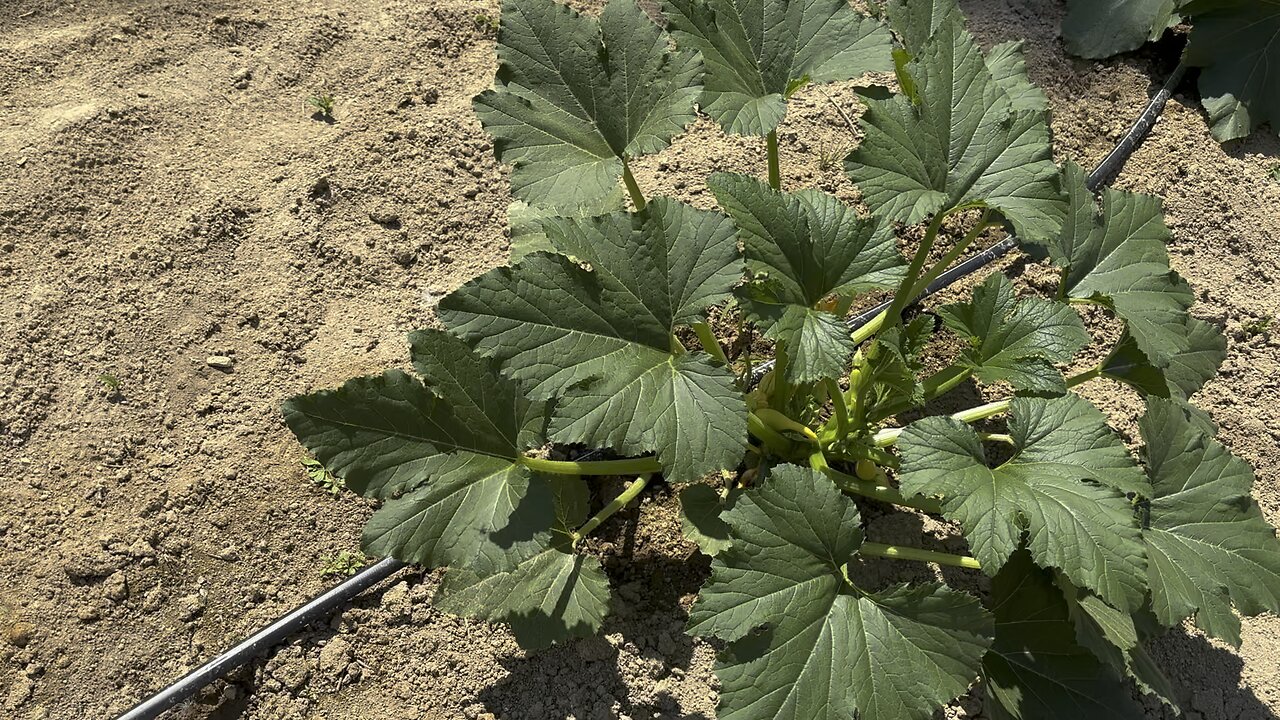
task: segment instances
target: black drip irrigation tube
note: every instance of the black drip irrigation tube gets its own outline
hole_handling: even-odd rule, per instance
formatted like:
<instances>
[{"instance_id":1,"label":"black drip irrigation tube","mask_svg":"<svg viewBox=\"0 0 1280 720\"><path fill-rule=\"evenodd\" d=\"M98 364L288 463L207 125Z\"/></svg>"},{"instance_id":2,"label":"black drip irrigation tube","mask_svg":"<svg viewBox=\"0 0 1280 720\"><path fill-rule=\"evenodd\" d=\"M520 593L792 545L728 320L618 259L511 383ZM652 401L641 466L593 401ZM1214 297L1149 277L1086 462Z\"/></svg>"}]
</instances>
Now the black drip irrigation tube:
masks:
<instances>
[{"instance_id":1,"label":"black drip irrigation tube","mask_svg":"<svg viewBox=\"0 0 1280 720\"><path fill-rule=\"evenodd\" d=\"M386 558L362 570L350 578L297 608L119 716L115 720L153 720L169 709L193 697L200 689L240 667L284 641L315 621L326 619L363 592L404 568L407 564L393 558ZM1181 84L1186 68L1180 63L1127 133L1088 177L1086 186L1095 192L1116 177L1127 160L1148 135L1175 89ZM1010 237L945 271L913 303L917 303L1005 255L1017 245L1016 238ZM852 318L849 323L851 330L859 329L889 307L891 301L887 301ZM774 363L771 359L754 370L752 380L757 381Z\"/></svg>"}]
</instances>

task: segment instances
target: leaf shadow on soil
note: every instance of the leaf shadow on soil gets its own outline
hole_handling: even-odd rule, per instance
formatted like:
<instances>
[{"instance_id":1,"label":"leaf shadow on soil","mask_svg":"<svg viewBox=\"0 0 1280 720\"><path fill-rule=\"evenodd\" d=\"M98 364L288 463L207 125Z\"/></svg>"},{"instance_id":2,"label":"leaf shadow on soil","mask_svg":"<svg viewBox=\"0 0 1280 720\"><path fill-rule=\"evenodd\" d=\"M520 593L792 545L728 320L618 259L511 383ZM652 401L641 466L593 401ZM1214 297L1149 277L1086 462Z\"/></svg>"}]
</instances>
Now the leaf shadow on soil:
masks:
<instances>
[{"instance_id":1,"label":"leaf shadow on soil","mask_svg":"<svg viewBox=\"0 0 1280 720\"><path fill-rule=\"evenodd\" d=\"M585 638L535 654L498 660L509 675L480 693L478 699L495 717L517 720L572 717L594 720L626 715L636 720L677 716L685 720L712 720L701 712L687 712L674 691L692 664L695 640L682 631L688 613L679 600L696 593L708 574L709 559L697 553L685 559L640 547L646 543L637 539L636 512L632 511L619 518L625 523L603 561L614 591L611 612L598 636Z\"/></svg>"},{"instance_id":2,"label":"leaf shadow on soil","mask_svg":"<svg viewBox=\"0 0 1280 720\"><path fill-rule=\"evenodd\" d=\"M1177 688L1186 694L1182 700L1184 708L1195 710L1206 720L1280 720L1274 711L1243 680L1244 663L1240 656L1228 648L1213 644L1205 636L1176 627L1165 635L1151 642L1150 647L1157 662Z\"/></svg>"},{"instance_id":3,"label":"leaf shadow on soil","mask_svg":"<svg viewBox=\"0 0 1280 720\"><path fill-rule=\"evenodd\" d=\"M515 656L497 660L509 675L479 693L478 699L492 715L517 720L572 716L595 720L624 714L634 718L677 715L688 720L711 720L699 712L686 712L670 688L690 669L695 641L679 629L687 615L676 599L699 588L700 578L687 588L686 578L690 578L689 561L651 557L625 566L608 567L616 593L611 613L598 637L590 637L527 656Z\"/></svg>"}]
</instances>

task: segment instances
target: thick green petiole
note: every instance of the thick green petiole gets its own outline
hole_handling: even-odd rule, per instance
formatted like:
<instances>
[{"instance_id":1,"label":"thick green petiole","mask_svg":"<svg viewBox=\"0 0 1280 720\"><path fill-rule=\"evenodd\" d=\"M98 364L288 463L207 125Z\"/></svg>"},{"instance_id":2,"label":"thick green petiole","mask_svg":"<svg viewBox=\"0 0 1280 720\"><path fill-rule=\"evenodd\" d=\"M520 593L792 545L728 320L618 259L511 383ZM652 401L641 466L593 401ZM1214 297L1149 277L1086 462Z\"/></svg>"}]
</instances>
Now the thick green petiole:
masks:
<instances>
[{"instance_id":1,"label":"thick green petiole","mask_svg":"<svg viewBox=\"0 0 1280 720\"><path fill-rule=\"evenodd\" d=\"M955 413L951 417L964 423L973 423L1008 411L1011 400L1003 400L986 404ZM889 428L880 431L873 436L873 441L877 447L885 447L895 444L904 428ZM1066 380L1066 387L1071 388L1103 375L1100 366L1073 376ZM991 439L1002 441L1005 436L992 436Z\"/></svg>"},{"instance_id":2,"label":"thick green petiole","mask_svg":"<svg viewBox=\"0 0 1280 720\"><path fill-rule=\"evenodd\" d=\"M886 311L885 325L892 327L900 323L902 311L913 298L912 291L920 277L921 273L936 240L946 213L940 212L934 216L914 256L906 274L896 291L890 306Z\"/></svg>"},{"instance_id":3,"label":"thick green petiole","mask_svg":"<svg viewBox=\"0 0 1280 720\"><path fill-rule=\"evenodd\" d=\"M852 335L852 339L855 346L859 345L877 333L884 324L888 316L888 312L886 309L864 325L856 330Z\"/></svg>"},{"instance_id":4,"label":"thick green petiole","mask_svg":"<svg viewBox=\"0 0 1280 720\"><path fill-rule=\"evenodd\" d=\"M973 557L956 555L945 553L914 548L864 542L857 551L860 555L893 559L917 561L970 569L981 569L979 561Z\"/></svg>"},{"instance_id":5,"label":"thick green petiole","mask_svg":"<svg viewBox=\"0 0 1280 720\"><path fill-rule=\"evenodd\" d=\"M848 410L844 396L837 381L831 378L826 378L823 382L833 406L833 414L835 421L835 438L842 439L847 436L849 427Z\"/></svg>"},{"instance_id":6,"label":"thick green petiole","mask_svg":"<svg viewBox=\"0 0 1280 720\"><path fill-rule=\"evenodd\" d=\"M624 158L623 165L623 179L631 199L637 211L643 210L646 205L646 201L630 168L628 163Z\"/></svg>"},{"instance_id":7,"label":"thick green petiole","mask_svg":"<svg viewBox=\"0 0 1280 720\"><path fill-rule=\"evenodd\" d=\"M781 190L780 167L778 141L776 130L768 133L766 137L766 146L768 166L768 181L770 186L776 190Z\"/></svg>"},{"instance_id":8,"label":"thick green petiole","mask_svg":"<svg viewBox=\"0 0 1280 720\"><path fill-rule=\"evenodd\" d=\"M910 300L923 294L930 284L956 261L960 256L981 234L984 230L992 225L989 221L990 209L984 209L981 217L975 226L916 282L910 291Z\"/></svg>"},{"instance_id":9,"label":"thick green petiole","mask_svg":"<svg viewBox=\"0 0 1280 720\"><path fill-rule=\"evenodd\" d=\"M697 322L692 326L704 350L714 358L720 365L728 365L728 360L723 349L711 328L707 322Z\"/></svg>"},{"instance_id":10,"label":"thick green petiole","mask_svg":"<svg viewBox=\"0 0 1280 720\"><path fill-rule=\"evenodd\" d=\"M573 475L626 475L661 472L662 468L656 457L648 456L644 457L615 460L583 461L561 461L530 457L524 457L519 460L520 464L534 471L550 474Z\"/></svg>"},{"instance_id":11,"label":"thick green petiole","mask_svg":"<svg viewBox=\"0 0 1280 720\"><path fill-rule=\"evenodd\" d=\"M1010 405L1010 400L1004 400L987 404L956 413L949 417L967 423L971 423L997 415L1007 411ZM885 447L895 444L905 428L889 428L880 431L873 436L873 442L878 447Z\"/></svg>"},{"instance_id":12,"label":"thick green petiole","mask_svg":"<svg viewBox=\"0 0 1280 720\"><path fill-rule=\"evenodd\" d=\"M773 454L783 457L789 457L793 452L793 443L788 439L769 426L754 413L748 413L748 430L750 434L762 442Z\"/></svg>"},{"instance_id":13,"label":"thick green petiole","mask_svg":"<svg viewBox=\"0 0 1280 720\"><path fill-rule=\"evenodd\" d=\"M802 435L810 441L817 441L819 436L809 427L793 420L780 412L770 408L761 408L756 410L754 414L773 430L794 432Z\"/></svg>"},{"instance_id":14,"label":"thick green petiole","mask_svg":"<svg viewBox=\"0 0 1280 720\"><path fill-rule=\"evenodd\" d=\"M867 480L832 469L827 464L821 452L810 454L809 463L811 468L827 475L842 492L858 495L882 502L915 509L934 514L941 514L941 502L935 499L922 497L906 497L898 489Z\"/></svg>"},{"instance_id":15,"label":"thick green petiole","mask_svg":"<svg viewBox=\"0 0 1280 720\"><path fill-rule=\"evenodd\" d=\"M1103 373L1101 366L1099 366L1070 377L1066 380L1067 387L1074 387L1090 380L1097 378L1102 377Z\"/></svg>"},{"instance_id":16,"label":"thick green petiole","mask_svg":"<svg viewBox=\"0 0 1280 720\"><path fill-rule=\"evenodd\" d=\"M959 385L972 376L972 368L955 365L951 365L925 379L923 383L924 397L927 402L942 396Z\"/></svg>"},{"instance_id":17,"label":"thick green petiole","mask_svg":"<svg viewBox=\"0 0 1280 720\"><path fill-rule=\"evenodd\" d=\"M572 534L572 541L575 546L587 535L633 500L643 491L650 479L650 475L642 475L628 485L626 489Z\"/></svg>"}]
</instances>

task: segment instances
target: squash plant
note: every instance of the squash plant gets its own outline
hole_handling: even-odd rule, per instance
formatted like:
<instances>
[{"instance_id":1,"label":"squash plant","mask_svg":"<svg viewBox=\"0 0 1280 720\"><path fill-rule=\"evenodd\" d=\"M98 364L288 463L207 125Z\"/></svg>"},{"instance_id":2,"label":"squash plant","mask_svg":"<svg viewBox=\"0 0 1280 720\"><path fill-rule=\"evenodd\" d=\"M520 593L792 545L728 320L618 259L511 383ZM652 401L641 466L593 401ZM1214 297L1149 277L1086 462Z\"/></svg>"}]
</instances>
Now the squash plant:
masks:
<instances>
[{"instance_id":1,"label":"squash plant","mask_svg":"<svg viewBox=\"0 0 1280 720\"><path fill-rule=\"evenodd\" d=\"M285 419L304 445L351 488L382 502L364 530L364 551L446 570L435 601L445 611L508 623L522 646L534 649L599 631L610 609L609 579L582 540L660 478L679 489L687 535L714 558L710 577L689 614L688 632L720 642L720 718L924 718L980 682L994 718L1126 718L1140 715L1126 680L1173 703L1178 695L1144 650L1145 640L1189 618L1212 636L1239 643L1239 615L1280 609L1280 547L1250 493L1252 470L1214 439L1214 426L1188 399L1217 371L1226 343L1213 327L1188 315L1193 293L1169 265L1160 201L1109 189L1098 204L1077 165L1053 163L1045 96L1028 82L1016 43L981 52L953 4L894 0L880 18L861 15L842 0L666 0L667 34L631 0L609 0L597 20L550 0L505 0L499 33L497 84L474 101L500 159L512 165L514 261L470 281L439 302L442 326L409 335L413 375L396 369L288 401ZM806 84L856 78L873 71L896 72L899 91L866 90L862 141L845 162L869 213L812 188L784 192L776 132L791 93ZM644 195L628 163L663 148L696 116L696 104L728 133L763 136L769 177L717 172L706 180L719 210ZM1022 296L1005 276L993 273L964 300L917 315L908 302L949 265L999 227L1017 234L1031 254L1060 268L1058 287L1046 297ZM878 542L861 527L866 507L941 516L968 540L971 557ZM1146 398L1143 463L1075 387L1096 380L1130 385ZM875 586L861 570L868 558L930 562L992 577L982 598L937 582ZM1091 304L1119 319L1124 333L1098 364L1068 377L1062 372L1092 340L1076 308ZM1010 397L949 415L930 414L930 403L970 380ZM777 362L758 384L751 381L760 357L725 351L741 328L758 328ZM874 290L894 293L889 309L853 332L845 317ZM592 501L601 475L630 479L620 496ZM900 256L895 236L914 228L919 238L909 259ZM930 363L944 333L957 337L961 349Z\"/></svg>"}]
</instances>

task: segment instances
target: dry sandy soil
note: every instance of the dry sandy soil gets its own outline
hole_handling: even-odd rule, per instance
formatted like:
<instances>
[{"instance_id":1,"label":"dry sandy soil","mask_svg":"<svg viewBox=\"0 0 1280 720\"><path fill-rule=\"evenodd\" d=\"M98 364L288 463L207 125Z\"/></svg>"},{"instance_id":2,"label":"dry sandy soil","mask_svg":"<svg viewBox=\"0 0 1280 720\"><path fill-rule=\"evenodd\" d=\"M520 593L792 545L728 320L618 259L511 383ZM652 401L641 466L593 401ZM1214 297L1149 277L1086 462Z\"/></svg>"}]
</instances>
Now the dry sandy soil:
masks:
<instances>
[{"instance_id":1,"label":"dry sandy soil","mask_svg":"<svg viewBox=\"0 0 1280 720\"><path fill-rule=\"evenodd\" d=\"M82 0L31 0L0 3L0 703L0 717L26 720L108 718L333 582L321 570L337 552L354 549L370 506L349 494L334 499L308 483L278 409L283 398L406 362L404 332L432 323L434 299L505 258L506 175L469 109L470 97L491 83L494 37L475 16L498 14L490 0ZM513 718L714 718L713 648L682 635L682 618L708 566L679 536L669 494L661 490L605 527L599 543L621 601L603 636L529 657L504 629L441 615L430 606L434 575L407 570L338 618L211 689L174 715L186 718ZM1280 332L1259 328L1280 312L1280 183L1270 177L1280 142L1265 134L1224 149L1211 141L1193 97L1180 94L1117 184L1166 197L1175 266L1198 288L1198 314L1222 328L1231 342L1223 373L1198 398L1223 427L1225 442L1258 468L1257 497L1272 523L1280 522ZM1054 34L1062 8L1050 0L977 0L963 4L984 44L1027 37L1031 76L1051 95L1060 157L1092 165L1104 154L1170 67L1159 49L1100 64L1068 60ZM1191 718L1258 720L1280 714L1280 618L1247 619L1238 653L1185 631L1173 633L1158 649L1174 679L1191 695ZM641 184L708 206L702 179L713 168L763 172L759 143L724 140L705 119L674 149L640 167ZM806 90L782 131L787 182L857 196L837 169L821 169L816 156L850 145L844 122L820 93ZM1136 398L1097 383L1085 388L1131 437ZM321 90L337 96L336 123L313 119L305 100ZM971 697L945 713L953 718L979 714ZM850 88L833 88L836 101L857 113ZM211 354L231 357L229 371L208 366Z\"/></svg>"}]
</instances>

